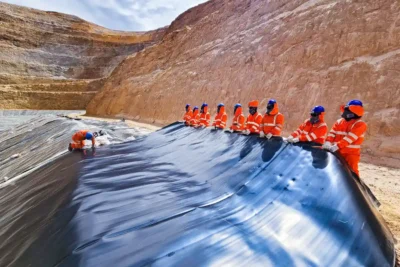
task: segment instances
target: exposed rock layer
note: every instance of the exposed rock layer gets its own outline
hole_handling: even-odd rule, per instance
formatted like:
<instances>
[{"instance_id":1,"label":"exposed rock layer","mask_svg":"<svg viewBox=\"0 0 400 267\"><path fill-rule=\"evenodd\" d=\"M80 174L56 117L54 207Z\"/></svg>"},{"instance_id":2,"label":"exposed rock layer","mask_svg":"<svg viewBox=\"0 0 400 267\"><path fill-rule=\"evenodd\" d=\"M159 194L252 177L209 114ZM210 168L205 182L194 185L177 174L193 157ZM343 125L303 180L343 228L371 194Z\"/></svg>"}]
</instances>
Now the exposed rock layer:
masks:
<instances>
[{"instance_id":1,"label":"exposed rock layer","mask_svg":"<svg viewBox=\"0 0 400 267\"><path fill-rule=\"evenodd\" d=\"M184 13L171 25L161 43L131 56L120 65L106 82L103 89L88 105L88 113L93 115L124 116L151 122L168 123L181 118L185 103L200 104L205 100L214 107L219 101L226 104L231 116L233 103L240 102L246 106L249 100L257 99L261 100L261 110L264 111L268 98L276 98L286 118L285 132L293 131L308 115L310 109L317 104L326 106L326 117L330 127L340 115L339 106L351 99L356 98L363 100L367 111L365 117L369 127L367 137L367 151L391 157L400 157L400 91L399 87L400 57L400 2L388 0L354 0L344 1L322 0L283 0L279 1L251 0L213 0Z\"/></svg>"},{"instance_id":2,"label":"exposed rock layer","mask_svg":"<svg viewBox=\"0 0 400 267\"><path fill-rule=\"evenodd\" d=\"M112 31L90 23L73 16L52 12L47 12L21 7L0 2L0 108L62 109L84 109L96 91L100 89L103 81L126 56L141 50L160 39L164 30L142 33L133 33Z\"/></svg>"}]
</instances>

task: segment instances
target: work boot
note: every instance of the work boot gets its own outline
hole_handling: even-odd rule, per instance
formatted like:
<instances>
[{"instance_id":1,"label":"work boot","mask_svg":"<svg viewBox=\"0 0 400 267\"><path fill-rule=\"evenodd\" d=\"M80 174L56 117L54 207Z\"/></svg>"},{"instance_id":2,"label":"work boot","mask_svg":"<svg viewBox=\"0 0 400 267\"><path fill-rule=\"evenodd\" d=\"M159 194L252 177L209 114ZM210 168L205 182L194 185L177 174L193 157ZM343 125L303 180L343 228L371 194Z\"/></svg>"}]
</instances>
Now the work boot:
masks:
<instances>
[{"instance_id":1,"label":"work boot","mask_svg":"<svg viewBox=\"0 0 400 267\"><path fill-rule=\"evenodd\" d=\"M71 152L73 149L71 143L69 143L68 150Z\"/></svg>"}]
</instances>

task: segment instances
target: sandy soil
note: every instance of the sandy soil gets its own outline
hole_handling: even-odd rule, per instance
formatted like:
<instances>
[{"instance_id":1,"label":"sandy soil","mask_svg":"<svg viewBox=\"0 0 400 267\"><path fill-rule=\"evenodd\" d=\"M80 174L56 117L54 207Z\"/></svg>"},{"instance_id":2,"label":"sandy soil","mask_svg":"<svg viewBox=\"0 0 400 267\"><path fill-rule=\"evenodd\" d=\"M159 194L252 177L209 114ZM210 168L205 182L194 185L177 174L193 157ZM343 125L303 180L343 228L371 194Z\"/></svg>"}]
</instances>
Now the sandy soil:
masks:
<instances>
[{"instance_id":1,"label":"sandy soil","mask_svg":"<svg viewBox=\"0 0 400 267\"><path fill-rule=\"evenodd\" d=\"M103 121L112 122L121 121L120 119L104 118L100 117L96 117L86 116L84 112L82 113L77 113L69 114L67 117L75 119L88 119L99 120ZM161 128L161 127L153 125L142 123L130 120L125 120L125 122L129 127L142 128L152 131L155 131Z\"/></svg>"},{"instance_id":2,"label":"sandy soil","mask_svg":"<svg viewBox=\"0 0 400 267\"><path fill-rule=\"evenodd\" d=\"M400 250L400 179L400 169L384 167L366 163L360 163L360 175L363 180L370 188L381 203L380 211L383 216L397 241L396 248L398 260L399 260Z\"/></svg>"}]
</instances>

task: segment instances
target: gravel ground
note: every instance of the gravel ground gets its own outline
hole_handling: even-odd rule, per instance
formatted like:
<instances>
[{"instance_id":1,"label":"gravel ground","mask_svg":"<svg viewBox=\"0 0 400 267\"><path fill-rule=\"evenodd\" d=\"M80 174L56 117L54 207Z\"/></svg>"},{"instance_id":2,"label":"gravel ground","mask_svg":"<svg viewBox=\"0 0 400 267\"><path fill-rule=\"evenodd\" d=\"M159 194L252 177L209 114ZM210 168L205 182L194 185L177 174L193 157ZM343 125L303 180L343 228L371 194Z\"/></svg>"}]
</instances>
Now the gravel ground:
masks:
<instances>
[{"instance_id":1,"label":"gravel ground","mask_svg":"<svg viewBox=\"0 0 400 267\"><path fill-rule=\"evenodd\" d=\"M379 209L386 221L394 236L397 241L396 246L397 257L399 262L400 248L399 240L400 241L400 168L390 168L367 163L360 163L360 173L361 177L370 188L381 203L380 209Z\"/></svg>"}]
</instances>

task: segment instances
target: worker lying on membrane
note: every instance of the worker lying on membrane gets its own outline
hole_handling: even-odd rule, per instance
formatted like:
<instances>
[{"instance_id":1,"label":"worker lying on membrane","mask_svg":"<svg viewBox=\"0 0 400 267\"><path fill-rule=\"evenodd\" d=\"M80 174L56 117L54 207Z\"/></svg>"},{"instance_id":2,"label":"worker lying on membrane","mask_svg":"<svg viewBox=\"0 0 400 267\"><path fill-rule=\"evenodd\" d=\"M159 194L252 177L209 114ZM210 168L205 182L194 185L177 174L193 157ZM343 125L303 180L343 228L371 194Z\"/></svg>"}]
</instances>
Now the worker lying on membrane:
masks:
<instances>
[{"instance_id":1,"label":"worker lying on membrane","mask_svg":"<svg viewBox=\"0 0 400 267\"><path fill-rule=\"evenodd\" d=\"M92 148L96 147L95 146L95 139L96 137L105 135L105 132L101 130L98 132L93 132L93 133L88 130L81 130L77 132L72 136L72 141L74 142L69 143L68 150L71 151L75 149L83 149L85 146L85 140L91 140L92 144Z\"/></svg>"}]
</instances>

